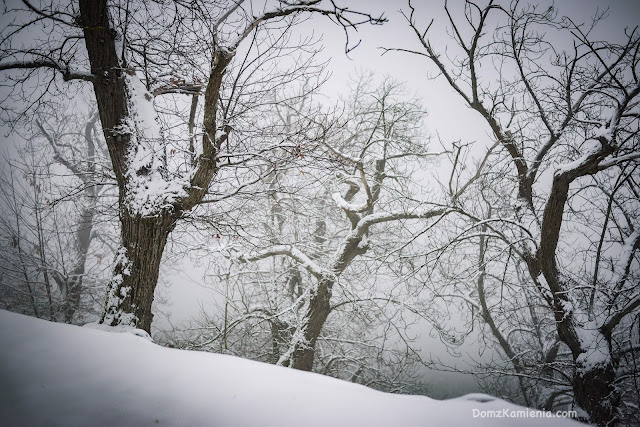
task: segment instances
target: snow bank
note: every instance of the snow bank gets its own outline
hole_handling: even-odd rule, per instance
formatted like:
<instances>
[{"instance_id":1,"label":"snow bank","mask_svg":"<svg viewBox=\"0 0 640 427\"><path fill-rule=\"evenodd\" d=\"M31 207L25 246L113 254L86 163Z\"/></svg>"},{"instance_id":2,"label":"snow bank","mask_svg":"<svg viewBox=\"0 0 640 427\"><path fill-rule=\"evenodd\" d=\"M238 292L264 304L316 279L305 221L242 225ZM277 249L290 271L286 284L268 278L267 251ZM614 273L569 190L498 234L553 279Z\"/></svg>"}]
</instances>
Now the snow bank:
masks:
<instances>
[{"instance_id":1,"label":"snow bank","mask_svg":"<svg viewBox=\"0 0 640 427\"><path fill-rule=\"evenodd\" d=\"M481 418L482 412L524 409L486 395L471 395L447 401L438 401L419 396L391 395L328 377L250 361L228 356L163 348L131 333L117 333L48 322L0 310L0 413L4 425L190 425L217 426L452 426L479 425L494 426L515 425L520 426L577 425L568 419L521 418Z\"/></svg>"}]
</instances>

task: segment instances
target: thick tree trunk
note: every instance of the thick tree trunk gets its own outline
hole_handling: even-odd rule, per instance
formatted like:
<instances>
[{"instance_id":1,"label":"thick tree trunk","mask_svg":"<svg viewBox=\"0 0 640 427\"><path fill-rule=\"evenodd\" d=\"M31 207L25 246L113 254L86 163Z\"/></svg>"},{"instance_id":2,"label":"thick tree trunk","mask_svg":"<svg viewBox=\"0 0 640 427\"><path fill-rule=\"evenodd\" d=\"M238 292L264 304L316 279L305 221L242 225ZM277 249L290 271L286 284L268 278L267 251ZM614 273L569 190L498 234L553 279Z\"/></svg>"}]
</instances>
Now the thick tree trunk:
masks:
<instances>
[{"instance_id":1,"label":"thick tree trunk","mask_svg":"<svg viewBox=\"0 0 640 427\"><path fill-rule=\"evenodd\" d=\"M113 326L123 324L137 327L150 333L150 328L153 317L151 310L161 260L168 236L174 227L175 217L166 211L156 217L149 217L131 216L126 213L121 216L123 247L118 255L113 278L109 286L104 314L101 322Z\"/></svg>"},{"instance_id":2,"label":"thick tree trunk","mask_svg":"<svg viewBox=\"0 0 640 427\"><path fill-rule=\"evenodd\" d=\"M614 383L616 375L616 371L612 363L607 364L583 371L579 369L574 378L574 397L577 404L589 414L589 422L601 426L607 426L615 423L616 413L616 409L619 404L620 396L615 387Z\"/></svg>"},{"instance_id":3,"label":"thick tree trunk","mask_svg":"<svg viewBox=\"0 0 640 427\"><path fill-rule=\"evenodd\" d=\"M545 279L552 297L551 306L555 315L557 331L560 338L571 350L576 369L574 376L573 392L576 403L589 414L589 421L601 426L614 424L619 403L619 394L615 389L616 369L610 355L611 341L611 333L600 333L595 339L602 341L596 349L590 348L595 343L584 342L583 326L577 321L569 291L570 287L565 283L556 263L556 254L570 185L576 178L596 172L600 160L613 152L611 147L603 145L602 149L592 154L578 167L554 176L552 188L543 213L540 244L535 259L528 260L529 268L534 281L541 272ZM585 366L593 351L607 352L607 360L593 361L594 366ZM606 348L602 345L606 342Z\"/></svg>"},{"instance_id":4,"label":"thick tree trunk","mask_svg":"<svg viewBox=\"0 0 640 427\"><path fill-rule=\"evenodd\" d=\"M116 45L117 32L110 27L107 0L80 0L80 18L92 74L99 77L94 80L93 86L98 106L98 111L119 191L119 205L121 228L121 250L117 257L114 275L107 292L105 311L101 322L112 325L124 324L137 327L149 332L152 320L151 308L162 256L167 239L183 207L188 209L197 203L205 192L214 168L205 168L208 173L197 186L200 190L182 205L159 209L156 214L145 216L131 212L127 204L129 155L137 149L130 133L117 131L131 116L127 102L127 92L125 80ZM209 157L213 158L215 153L208 152ZM224 69L219 72L221 80Z\"/></svg>"},{"instance_id":5,"label":"thick tree trunk","mask_svg":"<svg viewBox=\"0 0 640 427\"><path fill-rule=\"evenodd\" d=\"M573 391L575 401L578 406L587 412L590 422L600 426L608 426L614 423L621 395L615 390L616 369L610 356L607 361L594 361L597 365L593 367L584 366L589 361L581 359L596 351L605 351L610 355L611 342L610 336L602 334L597 338L606 342L606 350L590 348L580 338L581 334L580 326L576 325L574 313L565 309L570 306L563 293L554 294L553 304L556 320L556 326L560 339L568 346L571 351L576 368L574 376ZM557 272L554 276L546 275L548 282L555 281L557 287L559 282Z\"/></svg>"}]
</instances>

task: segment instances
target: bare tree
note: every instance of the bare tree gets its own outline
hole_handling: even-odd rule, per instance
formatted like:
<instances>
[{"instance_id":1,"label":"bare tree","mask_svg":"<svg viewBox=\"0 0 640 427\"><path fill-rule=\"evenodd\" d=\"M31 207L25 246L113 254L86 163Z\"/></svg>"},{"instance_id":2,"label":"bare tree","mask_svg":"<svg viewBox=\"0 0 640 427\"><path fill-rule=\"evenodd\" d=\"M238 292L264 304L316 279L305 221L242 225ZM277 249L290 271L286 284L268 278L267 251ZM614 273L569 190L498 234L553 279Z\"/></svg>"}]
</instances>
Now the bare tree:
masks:
<instances>
[{"instance_id":1,"label":"bare tree","mask_svg":"<svg viewBox=\"0 0 640 427\"><path fill-rule=\"evenodd\" d=\"M465 221L463 216L442 225L446 231L436 246L431 248L427 263L421 276L430 289L430 294L445 303L446 311L454 310L459 314L454 321L458 323L463 320L466 328L452 332L456 344L474 339L474 345L466 355L473 360L474 368L459 369L447 364L444 368L474 374L482 388L494 395L532 407L551 410L566 406L566 400L557 398L571 391L566 357L559 357L559 342L551 312L530 281L526 280L526 266L516 250L509 245L515 236L506 236L495 224L496 219L508 215L510 208L503 203L509 196L503 193L501 173L486 171L471 188L469 195L460 201L466 214L472 212L478 223ZM446 329L448 321L442 314L438 322L441 328ZM455 158L464 157L459 153L455 153Z\"/></svg>"},{"instance_id":2,"label":"bare tree","mask_svg":"<svg viewBox=\"0 0 640 427\"><path fill-rule=\"evenodd\" d=\"M437 218L451 212L437 203L420 202L410 196L415 184L410 180L413 160L423 161L437 154L428 151L419 126L423 112L415 101L402 99L400 86L388 78L379 88L372 88L371 80L361 79L347 102L348 113L337 120L326 121L316 112L312 116L292 106L294 113L314 122L316 135L309 135L310 144L303 145L301 155L304 159L313 158L332 159L324 168L332 173L328 175L301 167L278 168L270 175L266 202L271 213L267 220L254 219L254 224L267 232L263 235L256 229L251 236L260 236L248 241L255 249L235 256L236 260L256 265L254 272L232 272L232 279L261 282L259 294L273 295L257 309L252 303L245 303L247 310L239 313L247 318L271 322L274 363L305 370L313 370L318 341L323 342L323 331L330 313L334 313L337 338L341 329L338 325L368 305L372 313L388 312L407 308L402 297L392 298L391 285L376 285L374 269L381 273L382 263L358 261L359 268L351 268L353 262L366 254L382 260L394 241L401 240L400 231L409 239L410 233L403 225L407 220ZM327 357L336 356L327 351ZM253 211L265 212L264 208Z\"/></svg>"},{"instance_id":3,"label":"bare tree","mask_svg":"<svg viewBox=\"0 0 640 427\"><path fill-rule=\"evenodd\" d=\"M64 318L65 322L71 322L78 307L84 288L83 283L86 269L87 259L92 241L98 236L98 232L94 228L94 224L99 213L98 208L99 197L105 190L106 177L111 171L101 160L106 159L106 151L104 145L100 140L96 126L98 118L97 112L92 112L84 125L81 134L75 133L68 133L58 128L55 133L45 128L46 124L36 120L37 127L54 152L53 160L63 165L80 183L80 209L78 222L74 232L72 249L68 255L70 260L70 268L56 269L51 271L52 277L64 295ZM106 240L103 234L102 241ZM68 141L70 135L72 139Z\"/></svg>"},{"instance_id":4,"label":"bare tree","mask_svg":"<svg viewBox=\"0 0 640 427\"><path fill-rule=\"evenodd\" d=\"M21 312L53 320L57 318L59 311L59 304L52 288L52 282L48 268L48 259L51 254L45 246L47 225L43 216L46 209L46 199L41 167L40 154L28 146L24 154L24 165L8 164L3 169L2 179L3 183L0 195L2 214L0 222L4 244L1 252L0 273L3 308Z\"/></svg>"},{"instance_id":5,"label":"bare tree","mask_svg":"<svg viewBox=\"0 0 640 427\"><path fill-rule=\"evenodd\" d=\"M95 134L97 114L90 114L83 126L74 116L54 114L55 127L46 131L50 117L42 113L36 121L39 133L29 138L21 152L21 160L7 160L7 170L3 177L3 189L0 195L3 217L0 221L1 233L12 241L6 248L0 268L3 278L2 283L5 288L3 305L7 308L23 311L26 304L20 304L11 294L19 295L24 289L28 293L31 307L30 314L67 322L81 321L96 308L81 304L82 297L95 296L98 286L85 286L85 275L99 271L99 263L89 262L88 256L100 253L92 250L92 242L98 235L102 241L108 241L108 235L98 233L96 223L108 219L100 209L105 200L101 195L108 180L109 169L105 162L104 148ZM47 297L42 297L42 287ZM44 301L48 307L42 308ZM78 311L80 318L75 320ZM102 250L108 248L101 244Z\"/></svg>"},{"instance_id":6,"label":"bare tree","mask_svg":"<svg viewBox=\"0 0 640 427\"><path fill-rule=\"evenodd\" d=\"M261 192L253 188L247 198L237 197L231 203L239 216L229 222L243 225L233 238L219 229L210 228L213 242L204 250L213 258L209 271L217 297L194 324L170 333L172 346L230 353L257 360L317 372L391 392L425 392L420 380L423 364L415 343L418 320L426 317L407 288L406 278L396 279L394 270L399 251L394 256L393 249L411 239L412 231L408 221L438 211L440 206L417 202L419 189L412 173L432 159L422 127L423 112L419 102L408 95L403 86L389 78L378 80L367 74L353 84L352 92L341 107L329 114L307 94L292 101L275 103L272 114L289 135L304 136L285 162L284 156L269 168ZM368 218L379 218L350 249L346 242L357 225ZM311 328L310 312L321 309L325 302L328 306L326 317L314 319L318 324ZM331 292L328 300L317 300L317 292ZM336 259L347 260L332 271Z\"/></svg>"},{"instance_id":7,"label":"bare tree","mask_svg":"<svg viewBox=\"0 0 640 427\"><path fill-rule=\"evenodd\" d=\"M591 422L604 426L618 420L621 391L618 385L619 351L625 323L636 317L640 306L640 295L633 285L637 280L637 256L640 239L637 229L638 195L634 178L640 153L638 134L638 104L640 89L638 74L640 38L636 29L627 31L621 43L591 40L591 30L604 16L596 16L591 26L574 23L570 18L557 19L553 7L541 11L534 6L515 3L505 6L493 1L484 6L467 0L458 11L444 3L452 41L445 57L430 40L429 25L422 28L417 20L418 11L410 4L405 16L421 45L421 50L395 49L424 57L472 110L485 121L500 149L501 156L490 168L502 171L505 181L500 184L507 188L510 181L515 195L498 217L482 219L458 199L458 206L474 224L471 230L498 230L492 238L503 240L523 261L530 280L547 307L545 314L553 319L558 339L570 353L572 393L575 404L584 410ZM563 38L570 40L565 51L557 41ZM506 353L515 367L519 355ZM612 260L605 272L602 260L607 258ZM543 348L552 349L553 343L543 343ZM479 262L481 276L485 264Z\"/></svg>"},{"instance_id":8,"label":"bare tree","mask_svg":"<svg viewBox=\"0 0 640 427\"><path fill-rule=\"evenodd\" d=\"M35 74L48 77L48 87L37 89L41 93L63 81L90 81L97 103L99 116L119 192L119 214L121 226L121 242L101 321L110 325L123 324L135 326L149 331L152 319L151 307L161 259L167 240L177 221L202 201L219 170L221 153L233 130L233 121L222 113L225 109L221 91L227 78L234 79L227 72L233 60L242 57L240 52L255 45L256 40L282 37L289 30L291 19L315 13L330 17L347 31L364 23L380 23L384 20L336 6L323 7L321 0L288 2L280 1L271 9L252 3L208 1L163 3L129 2L111 4L106 1L80 0L69 5L59 4L37 7L25 1L23 10L14 12L14 22L3 32L0 70L28 70L18 76L20 91L32 84L28 77ZM171 147L158 116L154 95L179 92L193 95L195 90L203 99L200 144L192 154L193 162L185 171L170 161ZM188 150L194 135L180 138L177 144L180 152ZM43 39L22 41L18 37L27 31ZM194 78L195 74L203 76L201 83ZM259 49L253 58L263 55ZM15 79L13 72L5 75Z\"/></svg>"}]
</instances>

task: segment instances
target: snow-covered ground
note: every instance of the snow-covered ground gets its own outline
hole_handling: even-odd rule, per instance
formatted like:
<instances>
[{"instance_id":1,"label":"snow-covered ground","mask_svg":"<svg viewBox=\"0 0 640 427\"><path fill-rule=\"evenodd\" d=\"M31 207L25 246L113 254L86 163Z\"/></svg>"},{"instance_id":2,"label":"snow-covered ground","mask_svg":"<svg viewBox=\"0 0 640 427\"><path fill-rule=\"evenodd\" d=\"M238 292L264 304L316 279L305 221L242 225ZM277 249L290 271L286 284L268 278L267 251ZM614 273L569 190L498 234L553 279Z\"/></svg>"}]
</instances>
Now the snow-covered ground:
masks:
<instances>
[{"instance_id":1,"label":"snow-covered ground","mask_svg":"<svg viewBox=\"0 0 640 427\"><path fill-rule=\"evenodd\" d=\"M426 397L386 394L358 385L323 376L222 355L163 348L131 332L108 331L53 323L0 310L0 424L20 426L45 425L74 425L83 426L106 425L299 426L518 426L579 425L573 421L560 418L533 418L531 411L488 396L475 394L440 402ZM493 418L488 411L495 411L509 418ZM529 416L523 418L513 418L518 410Z\"/></svg>"}]
</instances>

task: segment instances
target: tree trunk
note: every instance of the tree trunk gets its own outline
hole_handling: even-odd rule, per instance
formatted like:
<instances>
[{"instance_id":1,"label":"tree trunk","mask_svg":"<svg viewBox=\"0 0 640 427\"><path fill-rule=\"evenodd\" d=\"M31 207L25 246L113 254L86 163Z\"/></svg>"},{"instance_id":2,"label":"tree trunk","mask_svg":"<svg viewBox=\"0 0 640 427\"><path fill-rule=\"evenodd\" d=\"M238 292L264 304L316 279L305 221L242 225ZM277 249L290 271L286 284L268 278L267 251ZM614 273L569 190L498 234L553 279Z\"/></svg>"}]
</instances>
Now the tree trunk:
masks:
<instances>
[{"instance_id":1,"label":"tree trunk","mask_svg":"<svg viewBox=\"0 0 640 427\"><path fill-rule=\"evenodd\" d=\"M300 370L311 371L313 367L316 342L331 310L330 301L332 293L332 288L337 278L350 264L356 256L364 254L368 249L367 245L361 245L362 240L368 231L368 226L362 229L360 234L348 237L340 254L334 262L331 269L332 275L326 275L319 280L316 290L312 291L305 319L305 324L302 330L304 340L294 338L294 347L288 364L283 364Z\"/></svg>"},{"instance_id":2,"label":"tree trunk","mask_svg":"<svg viewBox=\"0 0 640 427\"><path fill-rule=\"evenodd\" d=\"M614 424L616 417L616 408L618 407L620 396L616 389L614 382L616 375L614 365L610 362L603 366L599 366L582 372L578 369L574 378L574 397L577 404L588 413L590 417L588 421L599 426L605 426Z\"/></svg>"},{"instance_id":3,"label":"tree trunk","mask_svg":"<svg viewBox=\"0 0 640 427\"><path fill-rule=\"evenodd\" d=\"M91 241L91 237L96 206L95 197L91 196L90 206L86 207L82 212L80 222L76 231L75 249L77 258L75 266L66 279L66 293L64 305L64 312L65 322L71 323L80 303L83 289L83 281L85 273L85 265Z\"/></svg>"},{"instance_id":4,"label":"tree trunk","mask_svg":"<svg viewBox=\"0 0 640 427\"><path fill-rule=\"evenodd\" d=\"M317 291L312 294L307 312L305 316L307 323L303 332L304 336L304 341L295 342L295 347L291 359L290 366L296 369L307 371L312 371L315 355L315 345L328 316L330 312L330 308L331 288L333 284L332 280L322 279L318 285Z\"/></svg>"},{"instance_id":5,"label":"tree trunk","mask_svg":"<svg viewBox=\"0 0 640 427\"><path fill-rule=\"evenodd\" d=\"M178 207L163 208L153 215L145 216L131 212L127 205L127 191L129 156L135 149L131 134L116 130L131 117L128 105L126 84L115 41L117 34L110 26L107 0L80 0L80 18L92 74L98 76L92 83L97 102L99 115L119 190L119 207L121 227L121 249L117 257L114 275L108 287L105 309L101 322L111 325L123 324L137 327L149 332L153 316L151 310L162 254L169 234L174 227L174 222L182 209ZM200 200L208 185L198 185L202 190L190 202L189 208Z\"/></svg>"},{"instance_id":6,"label":"tree trunk","mask_svg":"<svg viewBox=\"0 0 640 427\"><path fill-rule=\"evenodd\" d=\"M151 310L161 260L168 236L174 227L175 219L171 213L164 211L158 216L154 217L131 216L126 212L121 215L122 230L121 235L123 246L117 257L114 275L108 289L104 313L101 322L113 326L123 324L137 327L149 333L153 317Z\"/></svg>"}]
</instances>

